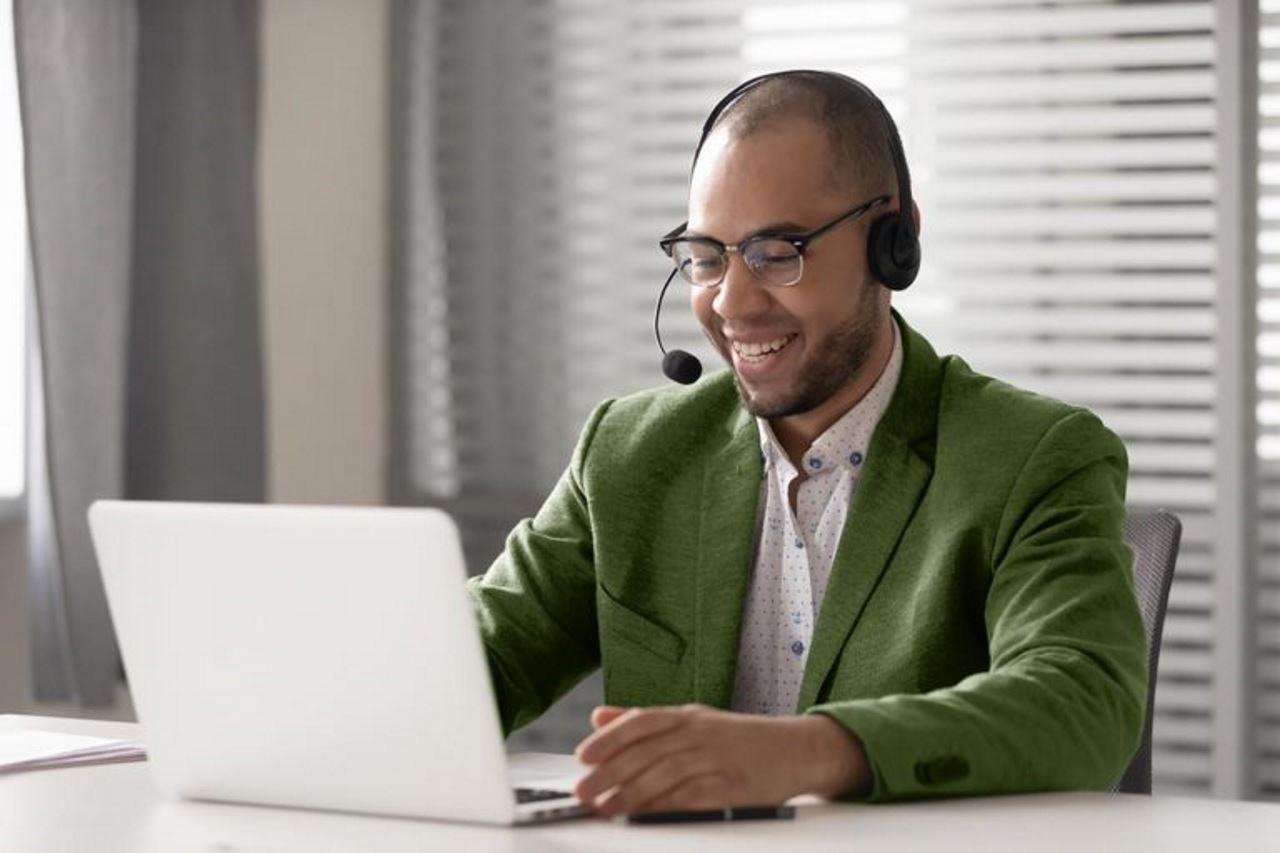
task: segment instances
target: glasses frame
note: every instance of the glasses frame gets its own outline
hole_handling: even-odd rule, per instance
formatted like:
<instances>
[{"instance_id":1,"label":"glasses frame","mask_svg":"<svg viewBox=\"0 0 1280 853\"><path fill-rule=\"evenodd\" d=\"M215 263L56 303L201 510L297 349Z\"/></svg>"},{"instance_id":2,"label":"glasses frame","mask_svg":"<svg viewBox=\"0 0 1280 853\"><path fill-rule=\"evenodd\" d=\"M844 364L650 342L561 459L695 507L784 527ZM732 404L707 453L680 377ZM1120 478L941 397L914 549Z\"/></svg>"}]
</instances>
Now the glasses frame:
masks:
<instances>
[{"instance_id":1,"label":"glasses frame","mask_svg":"<svg viewBox=\"0 0 1280 853\"><path fill-rule=\"evenodd\" d=\"M728 244L711 237L683 237L688 225L686 221L659 240L659 246L664 253L675 262L674 252L677 245L682 243L706 245L714 248L724 260L720 277L716 282L709 284L698 284L689 279L676 262L676 271L684 281L699 289L708 289L721 286L729 268L729 255L737 253L740 257L752 244L765 241L785 241L794 246L800 258L799 272L795 279L786 283L766 282L750 264L746 265L756 279L769 286L780 287L792 287L799 283L804 274L804 256L810 244L825 234L842 225L856 220L870 211L889 202L892 196L881 195L859 205L851 210L808 232L799 234L773 233L765 232L748 237L736 244Z\"/></svg>"}]
</instances>

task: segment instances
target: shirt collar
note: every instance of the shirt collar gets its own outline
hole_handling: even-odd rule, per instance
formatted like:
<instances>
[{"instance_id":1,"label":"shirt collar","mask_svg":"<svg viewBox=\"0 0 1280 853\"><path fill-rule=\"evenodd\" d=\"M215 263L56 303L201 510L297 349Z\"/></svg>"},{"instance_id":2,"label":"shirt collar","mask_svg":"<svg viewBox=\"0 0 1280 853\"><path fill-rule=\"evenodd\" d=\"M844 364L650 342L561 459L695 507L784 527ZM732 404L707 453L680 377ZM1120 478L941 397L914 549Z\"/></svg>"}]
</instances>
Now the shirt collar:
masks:
<instances>
[{"instance_id":1,"label":"shirt collar","mask_svg":"<svg viewBox=\"0 0 1280 853\"><path fill-rule=\"evenodd\" d=\"M811 475L840 466L857 473L866 462L867 450L876 427L892 399L901 371L903 356L901 334L895 321L893 322L894 344L889 361L874 385L861 399L825 431L817 437L805 453L802 460L807 474ZM765 470L778 469L790 475L795 469L766 419L756 418Z\"/></svg>"}]
</instances>

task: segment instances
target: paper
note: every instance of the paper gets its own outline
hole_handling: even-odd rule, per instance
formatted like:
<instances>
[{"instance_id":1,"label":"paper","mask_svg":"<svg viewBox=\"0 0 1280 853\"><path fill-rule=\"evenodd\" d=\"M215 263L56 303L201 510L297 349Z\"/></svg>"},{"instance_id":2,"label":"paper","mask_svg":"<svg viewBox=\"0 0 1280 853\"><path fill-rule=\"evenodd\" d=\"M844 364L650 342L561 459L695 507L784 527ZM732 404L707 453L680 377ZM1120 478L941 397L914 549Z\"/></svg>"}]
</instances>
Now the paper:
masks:
<instances>
[{"instance_id":1,"label":"paper","mask_svg":"<svg viewBox=\"0 0 1280 853\"><path fill-rule=\"evenodd\" d=\"M146 756L144 747L136 742L34 730L0 732L0 774L29 770L114 762L143 760Z\"/></svg>"}]
</instances>

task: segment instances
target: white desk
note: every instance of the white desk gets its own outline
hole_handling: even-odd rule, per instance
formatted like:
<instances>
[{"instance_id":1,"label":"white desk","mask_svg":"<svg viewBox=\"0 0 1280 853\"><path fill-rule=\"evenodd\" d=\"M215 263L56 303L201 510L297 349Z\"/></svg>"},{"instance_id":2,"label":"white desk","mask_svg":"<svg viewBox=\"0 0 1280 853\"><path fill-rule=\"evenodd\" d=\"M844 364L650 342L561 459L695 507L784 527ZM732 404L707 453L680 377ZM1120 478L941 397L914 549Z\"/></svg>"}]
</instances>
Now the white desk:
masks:
<instances>
[{"instance_id":1,"label":"white desk","mask_svg":"<svg viewBox=\"0 0 1280 853\"><path fill-rule=\"evenodd\" d=\"M516 830L245 806L168 801L156 793L145 762L0 775L0 849L7 853L178 853L302 853L309 850L354 853L461 851L468 853L528 853L695 850L701 853L752 851L973 851L979 853L1098 850L1209 853L1220 851L1280 851L1280 805L1077 793L943 801L881 806L823 804L801 807L795 821L639 827L590 819ZM0 730L35 728L107 737L141 738L136 725L33 717L0 716Z\"/></svg>"}]
</instances>

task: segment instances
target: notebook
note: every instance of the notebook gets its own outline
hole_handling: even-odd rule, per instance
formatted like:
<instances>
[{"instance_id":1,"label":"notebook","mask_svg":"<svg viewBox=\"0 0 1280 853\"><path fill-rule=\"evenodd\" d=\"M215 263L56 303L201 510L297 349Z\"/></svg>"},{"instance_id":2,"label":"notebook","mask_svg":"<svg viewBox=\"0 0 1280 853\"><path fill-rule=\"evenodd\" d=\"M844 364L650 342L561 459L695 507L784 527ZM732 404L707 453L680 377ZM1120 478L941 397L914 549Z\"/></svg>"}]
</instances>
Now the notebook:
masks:
<instances>
[{"instance_id":1,"label":"notebook","mask_svg":"<svg viewBox=\"0 0 1280 853\"><path fill-rule=\"evenodd\" d=\"M132 741L65 734L40 730L0 731L0 774L22 771L114 762L144 760L147 754L141 744Z\"/></svg>"}]
</instances>

